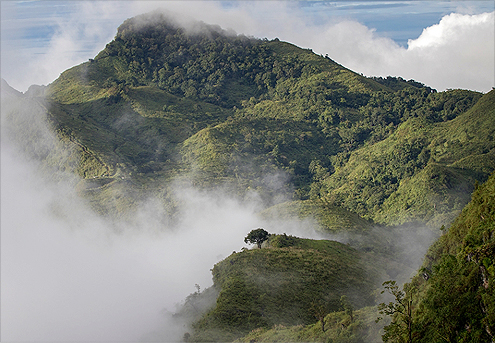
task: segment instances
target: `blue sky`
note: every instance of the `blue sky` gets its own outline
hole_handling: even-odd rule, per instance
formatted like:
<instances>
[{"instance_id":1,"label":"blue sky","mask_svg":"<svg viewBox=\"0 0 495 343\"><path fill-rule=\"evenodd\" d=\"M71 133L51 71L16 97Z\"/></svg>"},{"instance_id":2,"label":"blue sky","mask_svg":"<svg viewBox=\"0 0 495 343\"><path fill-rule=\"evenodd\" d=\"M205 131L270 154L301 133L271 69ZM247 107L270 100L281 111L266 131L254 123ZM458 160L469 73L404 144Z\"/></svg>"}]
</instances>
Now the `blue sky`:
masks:
<instances>
[{"instance_id":1,"label":"blue sky","mask_svg":"<svg viewBox=\"0 0 495 343\"><path fill-rule=\"evenodd\" d=\"M494 1L266 1L154 1L2 1L2 77L16 88L24 92L30 84L49 84L64 70L95 56L113 37L118 26L127 18L159 8L164 8L183 16L187 16L226 28L233 28L236 32L259 37L278 38L329 56L346 67L369 76L374 75L386 76L391 75L415 79L440 90L448 88L467 88L486 92L494 85L493 56L493 15L481 17L483 13L494 13ZM423 36L422 52L409 50L409 43ZM471 51L470 55L463 54L451 60L455 46L460 50ZM423 35L426 28L432 28L429 36ZM452 70L458 71L457 76L450 75ZM453 32L459 36L446 37ZM473 64L478 66L471 72ZM432 41L439 38L440 43Z\"/></svg>"},{"instance_id":2,"label":"blue sky","mask_svg":"<svg viewBox=\"0 0 495 343\"><path fill-rule=\"evenodd\" d=\"M461 12L475 14L494 11L494 3L490 1L379 1L342 1L338 2L314 1L300 3L306 12L316 19L318 24L322 24L330 19L343 18L353 19L371 28L375 28L378 34L392 39L401 46L406 46L408 39L417 38L425 28L439 22L442 17L453 12Z\"/></svg>"}]
</instances>

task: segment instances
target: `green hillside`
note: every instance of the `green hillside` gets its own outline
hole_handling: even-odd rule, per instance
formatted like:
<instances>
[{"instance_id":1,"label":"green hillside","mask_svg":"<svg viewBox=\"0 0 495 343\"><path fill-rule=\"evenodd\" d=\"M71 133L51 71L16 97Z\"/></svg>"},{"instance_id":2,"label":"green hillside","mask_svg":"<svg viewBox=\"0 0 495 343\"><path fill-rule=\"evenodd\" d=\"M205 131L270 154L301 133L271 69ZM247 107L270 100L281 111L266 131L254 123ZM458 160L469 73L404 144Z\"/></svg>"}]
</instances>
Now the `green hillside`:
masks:
<instances>
[{"instance_id":1,"label":"green hillside","mask_svg":"<svg viewBox=\"0 0 495 343\"><path fill-rule=\"evenodd\" d=\"M374 300L372 293L376 286L375 276L379 271L364 259L364 255L356 250L335 241L302 239L285 235L272 235L264 248L248 250L233 254L217 264L212 270L214 283L212 287L218 291L218 297L213 308L194 324L192 339L196 341L229 341L244 335L256 328L270 328L274 325L294 325L315 323L318 311L326 313L339 310L341 296L346 295L351 306L358 308L372 304Z\"/></svg>"},{"instance_id":2,"label":"green hillside","mask_svg":"<svg viewBox=\"0 0 495 343\"><path fill-rule=\"evenodd\" d=\"M339 311L333 312L325 316L323 329L320 321L314 324L293 326L277 325L271 328L260 328L253 330L247 335L236 340L235 342L323 342L350 343L377 343L382 342L381 335L382 324L374 322L378 315L376 307L367 307L351 311L342 309Z\"/></svg>"},{"instance_id":3,"label":"green hillside","mask_svg":"<svg viewBox=\"0 0 495 343\"><path fill-rule=\"evenodd\" d=\"M406 300L411 300L411 330L405 324L408 318L407 311L394 314L392 323L385 326L385 330L374 320L380 316L376 307L354 308L345 310L342 304L338 311L325 315L325 326L321 326L321 321L307 325L276 325L269 328L259 327L236 341L241 342L306 342L310 341L333 342L383 342L408 342L409 331L413 342L491 342L495 326L495 296L493 283L495 275L495 244L493 240L495 229L495 173L487 181L476 189L469 204L465 207L449 229L431 246L425 257L424 264L410 283L404 286ZM402 305L395 301L401 311L407 308L405 300Z\"/></svg>"},{"instance_id":4,"label":"green hillside","mask_svg":"<svg viewBox=\"0 0 495 343\"><path fill-rule=\"evenodd\" d=\"M481 186L476 189L469 204L465 207L449 229L430 248L425 258L425 262L419 274L409 285L409 293L415 297L415 304L413 314L413 334L416 342L488 342L492 340L495 329L495 294L494 290L495 270L495 173ZM401 319L396 317L396 321Z\"/></svg>"},{"instance_id":5,"label":"green hillside","mask_svg":"<svg viewBox=\"0 0 495 343\"><path fill-rule=\"evenodd\" d=\"M116 37L94 59L66 71L46 90L51 118L60 135L80 148L81 160L76 172L89 182L80 186L98 210L119 216L129 212L157 183L187 176L198 187L228 186L241 198L255 190L268 207L289 200L311 200L313 204L323 204L322 211L329 206L342 207L345 211L336 211L341 218L332 222L353 225L355 214L381 224L396 224L415 220L428 221L433 225L447 224L467 201L475 181L483 181L494 168L493 145L494 95L458 90L439 93L415 81L398 78L366 78L345 68L328 58L279 40L261 40L233 34L217 27L196 22L195 29L184 29L172 19L157 12L126 20L119 28ZM276 175L287 181L282 188L266 181ZM112 200L112 188L124 195L117 203ZM159 191L155 196L168 198L167 192ZM338 228L328 221L330 231ZM124 199L127 193L132 195L132 199Z\"/></svg>"},{"instance_id":6,"label":"green hillside","mask_svg":"<svg viewBox=\"0 0 495 343\"><path fill-rule=\"evenodd\" d=\"M484 181L495 166L494 134L495 126L495 92L493 91L484 96L469 110L446 122L437 122L424 117L413 117L403 123L386 139L353 151L346 163L339 167L321 182L324 196L334 202L339 203L376 222L389 223L401 223L420 218L427 221L432 220L434 224L444 224L453 218L469 199L475 180ZM451 91L459 96L463 91Z\"/></svg>"}]
</instances>

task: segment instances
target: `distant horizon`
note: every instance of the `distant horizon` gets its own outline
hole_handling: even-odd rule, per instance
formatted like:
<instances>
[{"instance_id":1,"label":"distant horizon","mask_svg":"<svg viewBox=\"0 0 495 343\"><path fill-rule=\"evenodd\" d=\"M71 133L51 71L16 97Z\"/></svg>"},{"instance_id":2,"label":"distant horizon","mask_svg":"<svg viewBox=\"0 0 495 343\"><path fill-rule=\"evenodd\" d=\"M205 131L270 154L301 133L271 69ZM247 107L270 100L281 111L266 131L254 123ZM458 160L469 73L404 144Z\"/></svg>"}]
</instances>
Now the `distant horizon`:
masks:
<instances>
[{"instance_id":1,"label":"distant horizon","mask_svg":"<svg viewBox=\"0 0 495 343\"><path fill-rule=\"evenodd\" d=\"M492 1L276 1L267 2L247 1L110 1L1 1L2 77L15 89L25 92L31 84L46 85L54 81L64 70L95 57L114 37L118 27L125 19L160 8L235 31L240 34L269 39L278 38L304 48L311 48L315 53L326 55L345 67L368 76L393 76L416 80L440 91L451 88L461 88L487 92L495 85L494 21L495 5Z\"/></svg>"}]
</instances>

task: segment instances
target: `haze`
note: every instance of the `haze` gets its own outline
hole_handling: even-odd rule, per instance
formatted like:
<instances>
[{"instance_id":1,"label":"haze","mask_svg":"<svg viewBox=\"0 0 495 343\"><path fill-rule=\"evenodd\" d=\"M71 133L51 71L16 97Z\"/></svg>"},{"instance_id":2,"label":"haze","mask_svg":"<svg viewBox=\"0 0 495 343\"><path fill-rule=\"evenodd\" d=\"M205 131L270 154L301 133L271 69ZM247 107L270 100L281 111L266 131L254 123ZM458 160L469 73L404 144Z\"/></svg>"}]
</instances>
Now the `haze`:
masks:
<instances>
[{"instance_id":1,"label":"haze","mask_svg":"<svg viewBox=\"0 0 495 343\"><path fill-rule=\"evenodd\" d=\"M115 2L93 1L15 2L5 1L1 3L2 9L2 76L16 89L24 91L32 84L48 84L66 69L94 57L114 37L117 28L125 19L160 7L176 13L178 17L186 16L251 36L271 39L277 37L331 58L350 69L368 76L400 76L406 79L414 79L440 91L450 88L460 88L487 92L495 85L494 48L494 3L490 1L426 1L372 2L364 1L318 2L204 1L168 1L164 2L132 1Z\"/></svg>"},{"instance_id":2,"label":"haze","mask_svg":"<svg viewBox=\"0 0 495 343\"><path fill-rule=\"evenodd\" d=\"M317 237L309 222L266 223L255 214L262 206L254 193L249 202L240 202L221 189L207 193L182 185L175 186L177 199L181 203L178 224L170 224L163 209L152 197L141 207L133 222L115 221L96 215L74 189L79 180L74 175L40 162L41 157L50 160L51 153L59 148L59 143L48 127L44 108L33 102L20 101L5 94L2 88L1 195L2 212L1 269L2 291L1 295L2 341L138 341L144 337L158 337L162 340L178 340L184 332L182 326L170 322L172 314L187 295L196 291L196 283L203 289L212 285L210 270L215 263L245 246L243 239L251 229L263 226L272 233L284 232L310 237Z\"/></svg>"}]
</instances>

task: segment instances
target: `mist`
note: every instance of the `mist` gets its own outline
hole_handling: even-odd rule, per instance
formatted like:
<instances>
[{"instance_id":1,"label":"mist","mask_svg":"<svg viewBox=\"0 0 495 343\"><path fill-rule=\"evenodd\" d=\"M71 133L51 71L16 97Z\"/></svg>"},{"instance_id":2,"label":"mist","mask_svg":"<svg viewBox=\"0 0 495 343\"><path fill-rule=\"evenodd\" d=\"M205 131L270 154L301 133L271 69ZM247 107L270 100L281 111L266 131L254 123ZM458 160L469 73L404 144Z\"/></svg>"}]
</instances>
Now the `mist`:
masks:
<instances>
[{"instance_id":1,"label":"mist","mask_svg":"<svg viewBox=\"0 0 495 343\"><path fill-rule=\"evenodd\" d=\"M236 2L214 1L74 1L64 13L41 3L34 13L43 13L43 17L12 19L18 17L16 3L5 0L2 4L2 75L16 88L24 91L32 84L49 84L63 71L96 56L114 36L117 28L125 19L161 8L175 14L175 18L190 18L250 36L272 39L276 37L323 55L328 54L330 58L356 72L369 76L398 76L408 79L412 78L440 91L447 89L460 88L488 92L495 85L493 60L495 53L493 4L481 6L482 10L473 10L480 5L473 2L430 2L432 13L439 13L438 21L424 21L432 15L425 12L421 3L407 2L399 4L406 12L397 11L395 16L384 16L372 8L373 4L369 4L371 13L376 14L376 24L383 26L391 19L401 17L405 20L387 30L404 32L405 45L400 45L375 27L365 24L353 12L354 2L328 3L308 2L308 8L315 6L311 11L305 11L299 2L283 1L242 1ZM25 46L24 38L34 30L41 32L48 28L54 32L45 41L32 41L33 46ZM425 22L421 32L409 31L410 22L407 13L412 17ZM66 2L60 1L61 7L67 6ZM367 2L361 2L362 7L368 6Z\"/></svg>"},{"instance_id":2,"label":"mist","mask_svg":"<svg viewBox=\"0 0 495 343\"><path fill-rule=\"evenodd\" d=\"M48 124L42 100L32 101L18 94L9 96L2 94L1 171L1 268L1 341L138 341L148 339L178 341L187 330L186 323L176 323L171 315L189 294L196 291L195 284L204 289L212 285L210 270L215 263L246 246L242 240L252 228L263 227L271 233L285 233L308 238L330 238L346 243L349 235L325 236L316 232L316 222L309 220L268 221L257 214L264 204L255 192L246 200L237 199L226 188L206 192L177 182L171 185L179 202L180 218L172 223L159 201L151 196L138 210L133 222L117 221L97 215L76 191L75 186L80 180L62 166L77 163L70 150L60 155L53 152L63 150ZM396 58L390 64L399 75L419 79L414 72L403 74L402 64L398 64L406 50L396 45L389 39L374 36L372 30L356 22L346 21L328 23L325 31L318 27L309 27L284 5L277 3L257 3L227 10L207 4L180 6L181 12L204 18L210 23L221 23L224 29L232 28L241 33L280 38L331 56L357 72L386 75L384 55ZM80 56L64 52L79 50L78 39L81 33L62 22L48 53L38 62L28 65L28 70L35 70L44 63L43 68L35 75L38 80L52 80L61 71L82 61ZM400 278L405 281L420 264L428 246L435 237L427 230L406 228L397 231L390 241L390 246L403 251L403 260L411 267ZM104 34L85 26L82 35L92 35L100 42L97 47L88 48L92 58L109 41L114 32ZM430 29L423 37L431 43L411 42L410 47L423 57L437 47ZM493 15L476 17L452 17L443 24L452 27L459 21L479 21L482 29L493 25ZM283 175L271 174L264 178L273 188L271 192L285 194L288 181ZM102 18L109 18L113 9L101 3L87 4L79 22L101 8ZM268 6L271 12L280 13L276 21L263 20L253 14L260 6ZM352 48L353 54L347 56L344 48L345 36L362 32ZM363 49L356 52L355 46L373 46L375 50ZM491 87L491 79L484 77L483 87ZM491 55L482 52L484 66ZM55 156L63 156L64 161L49 161ZM390 237L390 233L377 230L377 234ZM435 87L434 81L418 79ZM464 35L462 42L469 42L469 35ZM290 28L281 22L291 22ZM467 32L479 32L479 27ZM478 51L484 51L480 42Z\"/></svg>"},{"instance_id":3,"label":"mist","mask_svg":"<svg viewBox=\"0 0 495 343\"><path fill-rule=\"evenodd\" d=\"M185 324L172 321L171 315L189 294L196 291L196 283L203 289L212 285L211 269L215 263L246 246L242 240L249 231L260 226L272 233L287 233L302 236L320 237L314 230L310 221L267 222L256 215L262 206L260 197L253 193L246 202L229 195L228 189L204 191L177 182L171 186L178 201L180 218L172 224L159 201L151 197L141 205L132 221L120 221L97 215L75 189L79 179L69 170L63 170L61 161L50 161L52 152L63 149L48 123L42 99L35 100L20 94L6 94L9 86L3 85L2 96L1 188L2 212L1 221L2 341L137 341L151 337L168 341L179 340L186 330ZM279 176L267 177L273 187L285 187ZM73 163L70 150L63 157Z\"/></svg>"}]
</instances>

